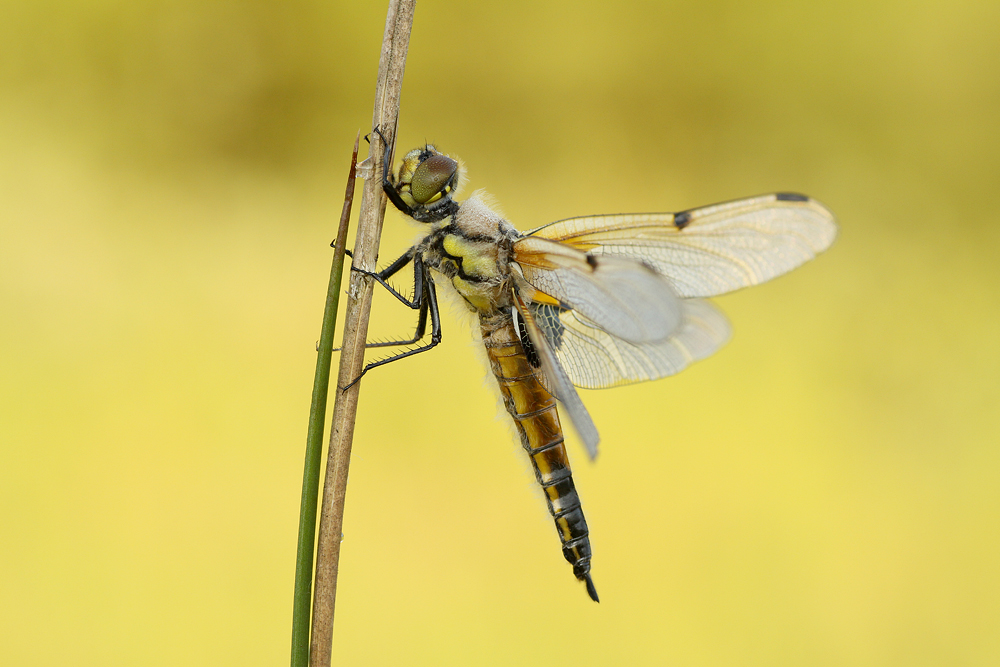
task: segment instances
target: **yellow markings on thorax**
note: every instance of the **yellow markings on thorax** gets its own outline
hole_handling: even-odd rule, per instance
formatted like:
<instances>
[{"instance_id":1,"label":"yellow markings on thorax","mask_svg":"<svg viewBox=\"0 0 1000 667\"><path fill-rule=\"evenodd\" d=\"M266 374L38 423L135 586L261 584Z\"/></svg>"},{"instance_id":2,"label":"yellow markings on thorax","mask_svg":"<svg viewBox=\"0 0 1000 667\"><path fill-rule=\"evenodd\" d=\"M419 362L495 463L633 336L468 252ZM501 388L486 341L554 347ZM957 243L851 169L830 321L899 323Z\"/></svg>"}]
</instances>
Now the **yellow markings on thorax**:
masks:
<instances>
[{"instance_id":1,"label":"yellow markings on thorax","mask_svg":"<svg viewBox=\"0 0 1000 667\"><path fill-rule=\"evenodd\" d=\"M452 283L457 292L474 308L478 311L483 312L487 312L493 309L494 298L492 290L486 288L481 284L467 281L456 275L452 279Z\"/></svg>"},{"instance_id":2,"label":"yellow markings on thorax","mask_svg":"<svg viewBox=\"0 0 1000 667\"><path fill-rule=\"evenodd\" d=\"M456 234L448 234L443 239L442 244L444 249L449 255L461 258L461 268L466 275L484 278L494 278L499 276L499 270L497 266L497 258L496 245L490 242L478 241L471 241Z\"/></svg>"},{"instance_id":3,"label":"yellow markings on thorax","mask_svg":"<svg viewBox=\"0 0 1000 667\"><path fill-rule=\"evenodd\" d=\"M451 257L456 257L460 274L452 276L452 282L455 288L475 309L484 312L494 309L502 276L498 261L497 245L487 240L481 241L470 240L458 234L446 234L442 240L442 249Z\"/></svg>"}]
</instances>

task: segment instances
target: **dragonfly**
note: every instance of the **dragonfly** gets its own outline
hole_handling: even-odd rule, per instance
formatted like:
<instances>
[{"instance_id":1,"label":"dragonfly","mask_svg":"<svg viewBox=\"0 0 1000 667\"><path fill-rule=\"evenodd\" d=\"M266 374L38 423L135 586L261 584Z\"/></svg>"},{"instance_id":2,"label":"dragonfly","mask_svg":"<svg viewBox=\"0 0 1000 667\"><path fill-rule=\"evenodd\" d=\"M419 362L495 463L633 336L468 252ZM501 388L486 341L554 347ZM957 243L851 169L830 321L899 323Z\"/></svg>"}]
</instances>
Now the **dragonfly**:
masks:
<instances>
[{"instance_id":1,"label":"dragonfly","mask_svg":"<svg viewBox=\"0 0 1000 667\"><path fill-rule=\"evenodd\" d=\"M590 573L592 553L587 522L573 478L559 413L567 417L592 461L598 453L599 433L575 388L606 388L670 376L719 349L731 335L726 317L705 299L769 280L793 269L830 247L838 231L833 213L816 200L800 194L773 193L670 213L595 215L563 219L523 233L491 208L480 191L461 202L455 200L464 174L460 162L428 144L408 152L393 173L391 143L379 129L375 132L386 145L381 177L384 193L399 211L427 227L427 235L378 273L354 268L384 286L398 301L419 312L413 338L372 343L367 347L410 346L406 350L366 365L356 380L375 367L433 349L442 339L436 286L449 283L478 318L489 365L552 516L564 555L593 601L600 601ZM413 296L408 298L391 286L388 279L412 264L414 283Z\"/></svg>"}]
</instances>

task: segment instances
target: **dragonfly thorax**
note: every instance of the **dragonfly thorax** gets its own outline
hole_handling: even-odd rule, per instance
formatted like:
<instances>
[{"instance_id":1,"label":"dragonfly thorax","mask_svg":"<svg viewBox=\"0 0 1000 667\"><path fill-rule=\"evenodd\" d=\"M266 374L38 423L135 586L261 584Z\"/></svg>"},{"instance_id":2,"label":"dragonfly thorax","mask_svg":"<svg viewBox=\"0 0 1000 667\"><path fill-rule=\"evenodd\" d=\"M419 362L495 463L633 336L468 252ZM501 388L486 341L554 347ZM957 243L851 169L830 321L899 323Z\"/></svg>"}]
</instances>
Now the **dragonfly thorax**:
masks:
<instances>
[{"instance_id":1,"label":"dragonfly thorax","mask_svg":"<svg viewBox=\"0 0 1000 667\"><path fill-rule=\"evenodd\" d=\"M459 206L452 218L429 235L422 244L422 257L425 264L447 277L458 292L475 311L486 313L512 308L510 259L512 246L519 234L512 225L491 209L478 196L474 195Z\"/></svg>"}]
</instances>

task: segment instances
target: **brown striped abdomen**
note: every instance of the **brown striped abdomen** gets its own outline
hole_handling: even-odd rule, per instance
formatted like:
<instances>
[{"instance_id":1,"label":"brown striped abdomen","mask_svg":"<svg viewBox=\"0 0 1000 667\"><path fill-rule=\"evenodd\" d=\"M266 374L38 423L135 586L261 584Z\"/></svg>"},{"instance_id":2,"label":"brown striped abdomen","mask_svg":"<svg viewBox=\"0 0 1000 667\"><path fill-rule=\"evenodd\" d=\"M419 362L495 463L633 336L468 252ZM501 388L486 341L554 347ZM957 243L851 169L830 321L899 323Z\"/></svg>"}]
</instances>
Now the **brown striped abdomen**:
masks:
<instances>
[{"instance_id":1,"label":"brown striped abdomen","mask_svg":"<svg viewBox=\"0 0 1000 667\"><path fill-rule=\"evenodd\" d=\"M512 417L523 447L528 452L538 483L542 486L561 541L564 556L573 566L574 575L587 584L588 593L597 602L597 595L589 574L591 557L588 528L574 484L554 398L543 385L541 370L532 366L519 339L510 311L496 311L488 314L480 313L480 321L483 341L506 408Z\"/></svg>"}]
</instances>

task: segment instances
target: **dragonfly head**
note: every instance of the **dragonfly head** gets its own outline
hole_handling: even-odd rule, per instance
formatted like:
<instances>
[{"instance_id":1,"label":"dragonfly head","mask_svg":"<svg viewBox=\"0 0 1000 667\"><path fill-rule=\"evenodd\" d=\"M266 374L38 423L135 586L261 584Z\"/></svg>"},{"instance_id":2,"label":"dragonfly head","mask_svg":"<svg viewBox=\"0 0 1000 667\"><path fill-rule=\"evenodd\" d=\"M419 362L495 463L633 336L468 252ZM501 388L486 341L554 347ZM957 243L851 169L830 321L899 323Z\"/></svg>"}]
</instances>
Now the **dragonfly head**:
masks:
<instances>
[{"instance_id":1,"label":"dragonfly head","mask_svg":"<svg viewBox=\"0 0 1000 667\"><path fill-rule=\"evenodd\" d=\"M422 222L436 222L454 214L458 207L453 198L460 186L462 169L458 161L440 152L432 145L428 144L421 148L411 150L404 158L392 185L399 197L409 210L401 209L416 220Z\"/></svg>"}]
</instances>

